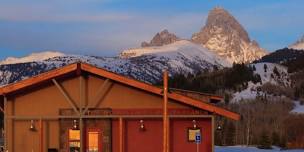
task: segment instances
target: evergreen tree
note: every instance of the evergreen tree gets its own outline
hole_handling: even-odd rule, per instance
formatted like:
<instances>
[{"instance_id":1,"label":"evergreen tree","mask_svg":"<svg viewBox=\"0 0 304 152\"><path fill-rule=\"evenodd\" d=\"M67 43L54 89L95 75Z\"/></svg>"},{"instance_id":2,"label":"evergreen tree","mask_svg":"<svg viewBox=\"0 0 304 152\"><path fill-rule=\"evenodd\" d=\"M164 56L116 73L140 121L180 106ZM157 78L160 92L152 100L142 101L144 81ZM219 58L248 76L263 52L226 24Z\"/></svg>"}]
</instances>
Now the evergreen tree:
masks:
<instances>
[{"instance_id":1,"label":"evergreen tree","mask_svg":"<svg viewBox=\"0 0 304 152\"><path fill-rule=\"evenodd\" d=\"M276 66L275 66L273 70L273 72L276 76L280 77L280 74Z\"/></svg>"},{"instance_id":2,"label":"evergreen tree","mask_svg":"<svg viewBox=\"0 0 304 152\"><path fill-rule=\"evenodd\" d=\"M272 135L272 145L280 146L280 138L277 132L273 132Z\"/></svg>"},{"instance_id":3,"label":"evergreen tree","mask_svg":"<svg viewBox=\"0 0 304 152\"><path fill-rule=\"evenodd\" d=\"M266 63L265 65L264 63L264 72L266 73L267 72L267 68L268 68Z\"/></svg>"},{"instance_id":4,"label":"evergreen tree","mask_svg":"<svg viewBox=\"0 0 304 152\"><path fill-rule=\"evenodd\" d=\"M258 148L263 149L271 149L272 147L271 148L271 143L270 138L267 132L265 131L263 131L260 137L259 145Z\"/></svg>"},{"instance_id":5,"label":"evergreen tree","mask_svg":"<svg viewBox=\"0 0 304 152\"><path fill-rule=\"evenodd\" d=\"M230 101L230 97L228 93L225 93L224 100L226 105L228 105Z\"/></svg>"}]
</instances>

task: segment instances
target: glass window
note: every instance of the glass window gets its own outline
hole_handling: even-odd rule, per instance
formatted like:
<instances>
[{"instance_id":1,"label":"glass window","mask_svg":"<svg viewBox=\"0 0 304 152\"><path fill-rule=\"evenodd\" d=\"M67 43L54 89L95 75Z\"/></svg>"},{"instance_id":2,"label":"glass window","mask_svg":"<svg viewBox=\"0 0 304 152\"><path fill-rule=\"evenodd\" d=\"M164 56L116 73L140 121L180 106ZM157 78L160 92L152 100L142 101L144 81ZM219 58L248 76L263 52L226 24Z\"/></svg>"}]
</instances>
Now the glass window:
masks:
<instances>
[{"instance_id":1,"label":"glass window","mask_svg":"<svg viewBox=\"0 0 304 152\"><path fill-rule=\"evenodd\" d=\"M89 152L98 152L99 150L99 132L88 132L88 141L89 139L88 145L89 143L88 148Z\"/></svg>"},{"instance_id":2,"label":"glass window","mask_svg":"<svg viewBox=\"0 0 304 152\"><path fill-rule=\"evenodd\" d=\"M75 130L69 129L69 152L80 152L80 130Z\"/></svg>"}]
</instances>

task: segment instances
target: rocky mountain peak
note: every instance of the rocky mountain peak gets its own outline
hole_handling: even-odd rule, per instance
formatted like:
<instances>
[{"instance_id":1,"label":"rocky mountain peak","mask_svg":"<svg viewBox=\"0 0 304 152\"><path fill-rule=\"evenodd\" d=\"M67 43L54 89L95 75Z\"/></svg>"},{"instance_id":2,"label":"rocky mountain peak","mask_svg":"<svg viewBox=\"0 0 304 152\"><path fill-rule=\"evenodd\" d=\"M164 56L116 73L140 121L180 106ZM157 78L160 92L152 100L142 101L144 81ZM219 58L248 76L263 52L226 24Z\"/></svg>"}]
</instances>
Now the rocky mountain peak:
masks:
<instances>
[{"instance_id":1,"label":"rocky mountain peak","mask_svg":"<svg viewBox=\"0 0 304 152\"><path fill-rule=\"evenodd\" d=\"M288 47L290 48L298 50L304 50L304 34L298 41Z\"/></svg>"},{"instance_id":2,"label":"rocky mountain peak","mask_svg":"<svg viewBox=\"0 0 304 152\"><path fill-rule=\"evenodd\" d=\"M143 47L157 46L161 46L165 45L170 44L177 41L178 40L180 40L180 38L178 38L175 34L171 33L166 29L158 33L154 36L150 42L142 42L141 45Z\"/></svg>"},{"instance_id":3,"label":"rocky mountain peak","mask_svg":"<svg viewBox=\"0 0 304 152\"><path fill-rule=\"evenodd\" d=\"M261 49L256 41L251 41L246 31L240 23L226 10L220 7L216 7L209 12L206 24L198 33L193 34L192 39L193 42L200 44L211 50L215 51L219 56L226 58L231 62L242 63L246 63L252 61L261 57L266 54L265 50Z\"/></svg>"}]
</instances>

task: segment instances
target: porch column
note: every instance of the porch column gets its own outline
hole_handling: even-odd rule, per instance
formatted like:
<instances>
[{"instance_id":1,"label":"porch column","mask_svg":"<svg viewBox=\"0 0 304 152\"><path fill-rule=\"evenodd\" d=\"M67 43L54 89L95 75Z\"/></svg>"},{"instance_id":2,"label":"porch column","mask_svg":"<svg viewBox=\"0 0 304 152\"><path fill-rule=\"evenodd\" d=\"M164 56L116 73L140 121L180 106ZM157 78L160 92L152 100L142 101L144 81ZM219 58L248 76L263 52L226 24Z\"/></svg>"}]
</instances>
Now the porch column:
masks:
<instances>
[{"instance_id":1,"label":"porch column","mask_svg":"<svg viewBox=\"0 0 304 152\"><path fill-rule=\"evenodd\" d=\"M39 144L40 148L40 152L43 152L44 150L44 145L43 147L44 142L43 138L44 140L43 127L43 123L42 118L40 118L39 123L40 138L40 146Z\"/></svg>"},{"instance_id":2,"label":"porch column","mask_svg":"<svg viewBox=\"0 0 304 152\"><path fill-rule=\"evenodd\" d=\"M7 148L7 140L8 142L7 137L7 98L8 97L4 96L4 149L6 152Z\"/></svg>"},{"instance_id":3,"label":"porch column","mask_svg":"<svg viewBox=\"0 0 304 152\"><path fill-rule=\"evenodd\" d=\"M84 144L83 135L84 134L83 127L83 119L84 118L80 117L79 122L80 137L80 152L84 152Z\"/></svg>"},{"instance_id":4,"label":"porch column","mask_svg":"<svg viewBox=\"0 0 304 152\"><path fill-rule=\"evenodd\" d=\"M121 116L119 119L119 152L123 152L124 150L124 140L122 139L124 139L123 124L123 119Z\"/></svg>"}]
</instances>

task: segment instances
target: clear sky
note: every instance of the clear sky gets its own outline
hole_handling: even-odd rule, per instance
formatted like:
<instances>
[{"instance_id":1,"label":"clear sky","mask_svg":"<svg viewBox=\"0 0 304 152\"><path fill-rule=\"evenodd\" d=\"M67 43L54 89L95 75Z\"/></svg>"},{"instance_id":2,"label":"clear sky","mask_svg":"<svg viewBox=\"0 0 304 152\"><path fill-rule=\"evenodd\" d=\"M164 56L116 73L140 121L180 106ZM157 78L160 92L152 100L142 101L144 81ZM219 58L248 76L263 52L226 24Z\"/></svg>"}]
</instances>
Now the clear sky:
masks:
<instances>
[{"instance_id":1,"label":"clear sky","mask_svg":"<svg viewBox=\"0 0 304 152\"><path fill-rule=\"evenodd\" d=\"M285 47L299 39L304 33L304 0L0 0L0 60L9 56L15 56L20 57L34 52L38 52L48 50L57 50L65 53L107 56L114 56L123 49L135 47L139 46L141 42L150 40L154 34L164 29L168 30L175 33L180 37L185 38L190 38L193 32L198 32L205 23L207 15L209 10L216 6L223 7L236 17L249 33L250 37L258 41L261 47L265 48L270 51Z\"/></svg>"}]
</instances>

